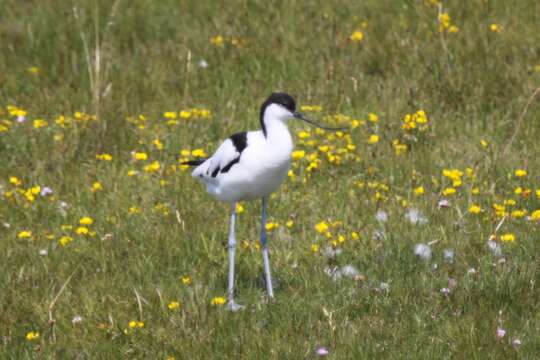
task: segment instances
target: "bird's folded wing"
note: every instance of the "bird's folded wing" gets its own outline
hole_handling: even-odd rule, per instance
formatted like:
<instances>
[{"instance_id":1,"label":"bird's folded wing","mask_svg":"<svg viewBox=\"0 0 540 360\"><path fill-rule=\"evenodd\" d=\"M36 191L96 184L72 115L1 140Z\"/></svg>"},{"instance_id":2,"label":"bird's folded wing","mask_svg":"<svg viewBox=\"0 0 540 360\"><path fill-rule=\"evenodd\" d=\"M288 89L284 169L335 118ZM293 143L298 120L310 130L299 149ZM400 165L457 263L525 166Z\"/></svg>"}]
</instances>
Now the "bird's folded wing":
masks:
<instances>
[{"instance_id":1,"label":"bird's folded wing","mask_svg":"<svg viewBox=\"0 0 540 360\"><path fill-rule=\"evenodd\" d=\"M227 139L221 144L213 155L210 159L210 164L207 170L207 175L215 178L220 171L227 172L234 163L238 162L240 157L240 153L234 145L231 139Z\"/></svg>"}]
</instances>

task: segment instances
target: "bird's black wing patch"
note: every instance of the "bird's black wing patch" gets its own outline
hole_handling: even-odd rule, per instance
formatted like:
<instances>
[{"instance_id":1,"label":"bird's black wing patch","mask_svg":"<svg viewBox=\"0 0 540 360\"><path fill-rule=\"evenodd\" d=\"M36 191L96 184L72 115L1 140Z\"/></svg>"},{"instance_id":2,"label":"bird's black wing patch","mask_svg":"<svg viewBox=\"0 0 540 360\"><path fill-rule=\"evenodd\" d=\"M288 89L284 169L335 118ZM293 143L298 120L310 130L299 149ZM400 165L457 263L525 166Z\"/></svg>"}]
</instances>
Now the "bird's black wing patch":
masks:
<instances>
[{"instance_id":1,"label":"bird's black wing patch","mask_svg":"<svg viewBox=\"0 0 540 360\"><path fill-rule=\"evenodd\" d=\"M240 157L237 157L226 165L222 170L221 168L221 173L227 173L231 168L234 165L240 161Z\"/></svg>"},{"instance_id":2,"label":"bird's black wing patch","mask_svg":"<svg viewBox=\"0 0 540 360\"><path fill-rule=\"evenodd\" d=\"M196 166L197 166L205 162L208 159L198 159L194 160L190 160L181 162L181 165Z\"/></svg>"},{"instance_id":3,"label":"bird's black wing patch","mask_svg":"<svg viewBox=\"0 0 540 360\"><path fill-rule=\"evenodd\" d=\"M235 134L234 134L229 138L232 140L233 144L235 147L237 152L241 154L243 150L247 147L247 132L240 132Z\"/></svg>"},{"instance_id":4,"label":"bird's black wing patch","mask_svg":"<svg viewBox=\"0 0 540 360\"><path fill-rule=\"evenodd\" d=\"M234 165L240 161L240 158L243 151L247 146L247 132L240 132L232 135L230 138L236 150L239 154L238 157L237 157L232 160L222 168L220 172L223 173L227 173L231 168Z\"/></svg>"},{"instance_id":5,"label":"bird's black wing patch","mask_svg":"<svg viewBox=\"0 0 540 360\"><path fill-rule=\"evenodd\" d=\"M220 166L218 165L214 170L211 175L211 176L215 178L219 172L220 170Z\"/></svg>"}]
</instances>

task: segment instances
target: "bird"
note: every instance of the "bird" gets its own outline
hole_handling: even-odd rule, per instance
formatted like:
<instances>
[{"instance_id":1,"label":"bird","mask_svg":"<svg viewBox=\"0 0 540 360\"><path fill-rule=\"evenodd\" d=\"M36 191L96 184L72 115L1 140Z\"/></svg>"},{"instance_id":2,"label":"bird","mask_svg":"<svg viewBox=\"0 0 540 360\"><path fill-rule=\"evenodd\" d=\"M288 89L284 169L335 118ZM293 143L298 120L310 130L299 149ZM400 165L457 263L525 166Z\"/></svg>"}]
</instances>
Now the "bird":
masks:
<instances>
[{"instance_id":1,"label":"bird","mask_svg":"<svg viewBox=\"0 0 540 360\"><path fill-rule=\"evenodd\" d=\"M298 119L320 128L328 130L341 130L346 129L341 127L328 127L320 125L308 118L297 110L294 98L289 94L282 92L273 92L262 104L259 112L260 130L236 133L222 142L213 155L207 158L184 161L182 164L194 167L191 176L205 185L208 193L216 199L230 204L230 216L228 240L228 252L229 268L228 275L227 306L229 310L234 311L241 310L244 306L237 303L234 298L234 282L236 238L235 234L236 212L236 204L241 201L262 200L260 247L262 252L266 290L269 298L274 298L268 250L268 241L266 231L267 210L269 195L275 191L286 178L291 165L291 156L293 149L293 140L287 125L289 120Z\"/></svg>"}]
</instances>

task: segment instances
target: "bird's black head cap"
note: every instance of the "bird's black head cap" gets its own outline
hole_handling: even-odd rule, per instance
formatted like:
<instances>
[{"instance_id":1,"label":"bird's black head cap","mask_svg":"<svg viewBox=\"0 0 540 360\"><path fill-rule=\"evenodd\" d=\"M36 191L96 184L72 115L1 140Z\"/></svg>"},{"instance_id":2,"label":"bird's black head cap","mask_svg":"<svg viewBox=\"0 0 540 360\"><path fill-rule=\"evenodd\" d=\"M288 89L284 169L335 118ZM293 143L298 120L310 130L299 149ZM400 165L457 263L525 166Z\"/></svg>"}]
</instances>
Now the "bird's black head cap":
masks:
<instances>
[{"instance_id":1,"label":"bird's black head cap","mask_svg":"<svg viewBox=\"0 0 540 360\"><path fill-rule=\"evenodd\" d=\"M269 105L276 104L282 106L288 110L293 114L296 110L296 104L294 98L290 95L286 93L280 92L275 92L270 95L262 105L260 111L260 121L263 132L266 137L266 130L264 122L264 114L266 109Z\"/></svg>"}]
</instances>

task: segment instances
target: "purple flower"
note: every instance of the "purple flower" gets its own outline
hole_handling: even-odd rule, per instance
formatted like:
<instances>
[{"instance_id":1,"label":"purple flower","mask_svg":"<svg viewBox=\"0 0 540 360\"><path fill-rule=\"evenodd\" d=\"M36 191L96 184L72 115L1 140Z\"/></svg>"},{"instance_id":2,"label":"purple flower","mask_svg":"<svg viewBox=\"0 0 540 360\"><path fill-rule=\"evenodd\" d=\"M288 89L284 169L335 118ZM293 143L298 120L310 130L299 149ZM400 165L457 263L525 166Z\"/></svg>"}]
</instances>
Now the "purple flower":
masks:
<instances>
[{"instance_id":1,"label":"purple flower","mask_svg":"<svg viewBox=\"0 0 540 360\"><path fill-rule=\"evenodd\" d=\"M388 213L382 210L378 210L375 217L376 217L377 221L379 221L381 223L387 222L388 220Z\"/></svg>"},{"instance_id":2,"label":"purple flower","mask_svg":"<svg viewBox=\"0 0 540 360\"><path fill-rule=\"evenodd\" d=\"M23 115L18 115L16 119L16 120L18 123L22 123L26 121L26 117Z\"/></svg>"},{"instance_id":3,"label":"purple flower","mask_svg":"<svg viewBox=\"0 0 540 360\"><path fill-rule=\"evenodd\" d=\"M499 327L498 326L496 333L496 337L499 339L503 338L505 336L506 332L503 328Z\"/></svg>"},{"instance_id":4,"label":"purple flower","mask_svg":"<svg viewBox=\"0 0 540 360\"><path fill-rule=\"evenodd\" d=\"M450 203L449 201L445 199L441 199L438 204L438 208L441 209L450 207Z\"/></svg>"},{"instance_id":5,"label":"purple flower","mask_svg":"<svg viewBox=\"0 0 540 360\"><path fill-rule=\"evenodd\" d=\"M42 188L40 194L42 195L40 196L45 196L49 195L53 193L53 190L50 188L46 186Z\"/></svg>"},{"instance_id":6,"label":"purple flower","mask_svg":"<svg viewBox=\"0 0 540 360\"><path fill-rule=\"evenodd\" d=\"M316 349L316 353L317 355L322 357L323 356L327 356L329 354L329 350L328 352L327 348L323 347L320 347Z\"/></svg>"},{"instance_id":7,"label":"purple flower","mask_svg":"<svg viewBox=\"0 0 540 360\"><path fill-rule=\"evenodd\" d=\"M450 288L444 287L445 288L441 288L440 293L441 291L441 294L445 295L449 295L450 291L451 291Z\"/></svg>"}]
</instances>

